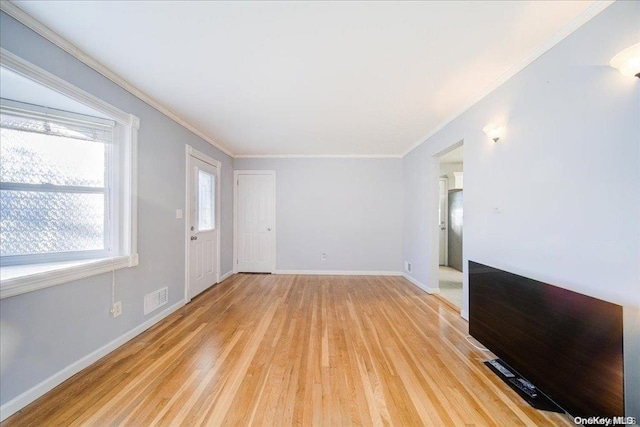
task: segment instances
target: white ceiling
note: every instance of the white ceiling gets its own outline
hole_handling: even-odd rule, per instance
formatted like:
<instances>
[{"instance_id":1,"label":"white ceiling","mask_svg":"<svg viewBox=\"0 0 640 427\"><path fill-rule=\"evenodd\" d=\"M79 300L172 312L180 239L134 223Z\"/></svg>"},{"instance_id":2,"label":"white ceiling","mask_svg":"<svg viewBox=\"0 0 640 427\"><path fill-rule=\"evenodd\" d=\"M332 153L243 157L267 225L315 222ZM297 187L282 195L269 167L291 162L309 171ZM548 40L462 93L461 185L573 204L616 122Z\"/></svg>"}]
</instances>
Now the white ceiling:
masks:
<instances>
[{"instance_id":1,"label":"white ceiling","mask_svg":"<svg viewBox=\"0 0 640 427\"><path fill-rule=\"evenodd\" d=\"M83 2L37 1L15 1L14 3L234 154L361 155L401 155L483 93L494 81L532 53L588 8L592 1L335 2L261 2L87 1Z\"/></svg>"}]
</instances>

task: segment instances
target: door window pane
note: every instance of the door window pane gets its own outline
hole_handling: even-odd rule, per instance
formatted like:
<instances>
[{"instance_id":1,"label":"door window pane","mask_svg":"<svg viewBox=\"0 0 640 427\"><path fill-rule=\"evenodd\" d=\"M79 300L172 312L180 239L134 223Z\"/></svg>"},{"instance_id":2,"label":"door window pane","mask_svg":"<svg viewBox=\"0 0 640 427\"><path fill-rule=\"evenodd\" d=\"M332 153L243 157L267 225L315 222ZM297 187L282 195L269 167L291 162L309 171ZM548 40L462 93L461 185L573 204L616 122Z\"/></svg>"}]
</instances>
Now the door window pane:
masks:
<instances>
[{"instance_id":1,"label":"door window pane","mask_svg":"<svg viewBox=\"0 0 640 427\"><path fill-rule=\"evenodd\" d=\"M202 170L198 170L198 231L206 231L215 229L215 176L212 174Z\"/></svg>"}]
</instances>

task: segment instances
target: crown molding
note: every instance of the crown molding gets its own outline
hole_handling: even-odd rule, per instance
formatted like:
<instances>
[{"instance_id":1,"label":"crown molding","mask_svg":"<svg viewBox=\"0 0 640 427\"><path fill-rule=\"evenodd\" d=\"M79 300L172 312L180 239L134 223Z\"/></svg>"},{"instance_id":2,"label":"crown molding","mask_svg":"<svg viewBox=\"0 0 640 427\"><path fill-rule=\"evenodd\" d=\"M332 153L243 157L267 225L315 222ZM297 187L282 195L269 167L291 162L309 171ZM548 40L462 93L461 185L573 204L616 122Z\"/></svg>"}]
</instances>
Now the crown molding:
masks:
<instances>
[{"instance_id":1,"label":"crown molding","mask_svg":"<svg viewBox=\"0 0 640 427\"><path fill-rule=\"evenodd\" d=\"M258 159L401 159L402 155L389 155L367 154L309 154L307 155L299 154L238 154L234 158L240 159L244 158L249 159L253 158Z\"/></svg>"},{"instance_id":2,"label":"crown molding","mask_svg":"<svg viewBox=\"0 0 640 427\"><path fill-rule=\"evenodd\" d=\"M463 114L499 87L521 71L578 29L615 2L615 0L598 0L593 4L572 20L554 35L539 46L500 76L462 108L439 124L423 138L414 144L399 157L403 158L415 149Z\"/></svg>"},{"instance_id":3,"label":"crown molding","mask_svg":"<svg viewBox=\"0 0 640 427\"><path fill-rule=\"evenodd\" d=\"M60 48L94 70L143 101L177 123L209 143L216 148L233 158L234 156L230 150L215 141L215 140L164 105L151 97L141 90L83 51L78 47L21 9L9 0L2 0L0 3L0 10L4 12Z\"/></svg>"}]
</instances>

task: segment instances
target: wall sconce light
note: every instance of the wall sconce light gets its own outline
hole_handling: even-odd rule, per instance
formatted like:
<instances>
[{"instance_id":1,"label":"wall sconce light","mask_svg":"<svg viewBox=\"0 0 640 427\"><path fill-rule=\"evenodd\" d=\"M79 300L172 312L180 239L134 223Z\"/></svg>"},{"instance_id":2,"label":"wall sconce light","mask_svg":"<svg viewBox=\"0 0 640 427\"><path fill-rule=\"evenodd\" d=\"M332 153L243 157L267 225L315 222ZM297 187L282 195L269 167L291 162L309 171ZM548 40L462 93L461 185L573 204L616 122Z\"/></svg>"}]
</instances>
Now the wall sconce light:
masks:
<instances>
[{"instance_id":1,"label":"wall sconce light","mask_svg":"<svg viewBox=\"0 0 640 427\"><path fill-rule=\"evenodd\" d=\"M638 43L622 51L616 55L614 57L610 62L611 66L617 69L625 76L634 76L640 78L640 43Z\"/></svg>"},{"instance_id":2,"label":"wall sconce light","mask_svg":"<svg viewBox=\"0 0 640 427\"><path fill-rule=\"evenodd\" d=\"M501 124L491 124L484 127L483 130L486 135L495 142L497 142L504 134L505 129L505 125Z\"/></svg>"}]
</instances>

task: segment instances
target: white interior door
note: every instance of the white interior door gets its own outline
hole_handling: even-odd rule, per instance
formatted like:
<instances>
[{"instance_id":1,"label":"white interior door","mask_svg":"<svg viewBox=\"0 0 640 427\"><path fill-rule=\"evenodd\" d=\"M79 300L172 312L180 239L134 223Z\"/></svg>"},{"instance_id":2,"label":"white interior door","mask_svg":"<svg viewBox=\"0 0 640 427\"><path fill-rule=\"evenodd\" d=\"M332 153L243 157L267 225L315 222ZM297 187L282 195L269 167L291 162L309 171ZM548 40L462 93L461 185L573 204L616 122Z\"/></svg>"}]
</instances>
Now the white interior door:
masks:
<instances>
[{"instance_id":1,"label":"white interior door","mask_svg":"<svg viewBox=\"0 0 640 427\"><path fill-rule=\"evenodd\" d=\"M219 220L218 216L219 208L219 196L218 167L192 156L190 156L190 187L189 226L189 249L188 253L189 273L188 294L189 300L219 281L219 261L218 246Z\"/></svg>"},{"instance_id":2,"label":"white interior door","mask_svg":"<svg viewBox=\"0 0 640 427\"><path fill-rule=\"evenodd\" d=\"M255 172L237 171L236 176L237 190L236 195L237 207L236 211L237 241L237 272L274 272L275 268L275 173L271 171L259 171Z\"/></svg>"},{"instance_id":3,"label":"white interior door","mask_svg":"<svg viewBox=\"0 0 640 427\"><path fill-rule=\"evenodd\" d=\"M447 179L441 177L439 180L439 265L447 265L447 242L448 212L447 214L448 206L448 188Z\"/></svg>"}]
</instances>

